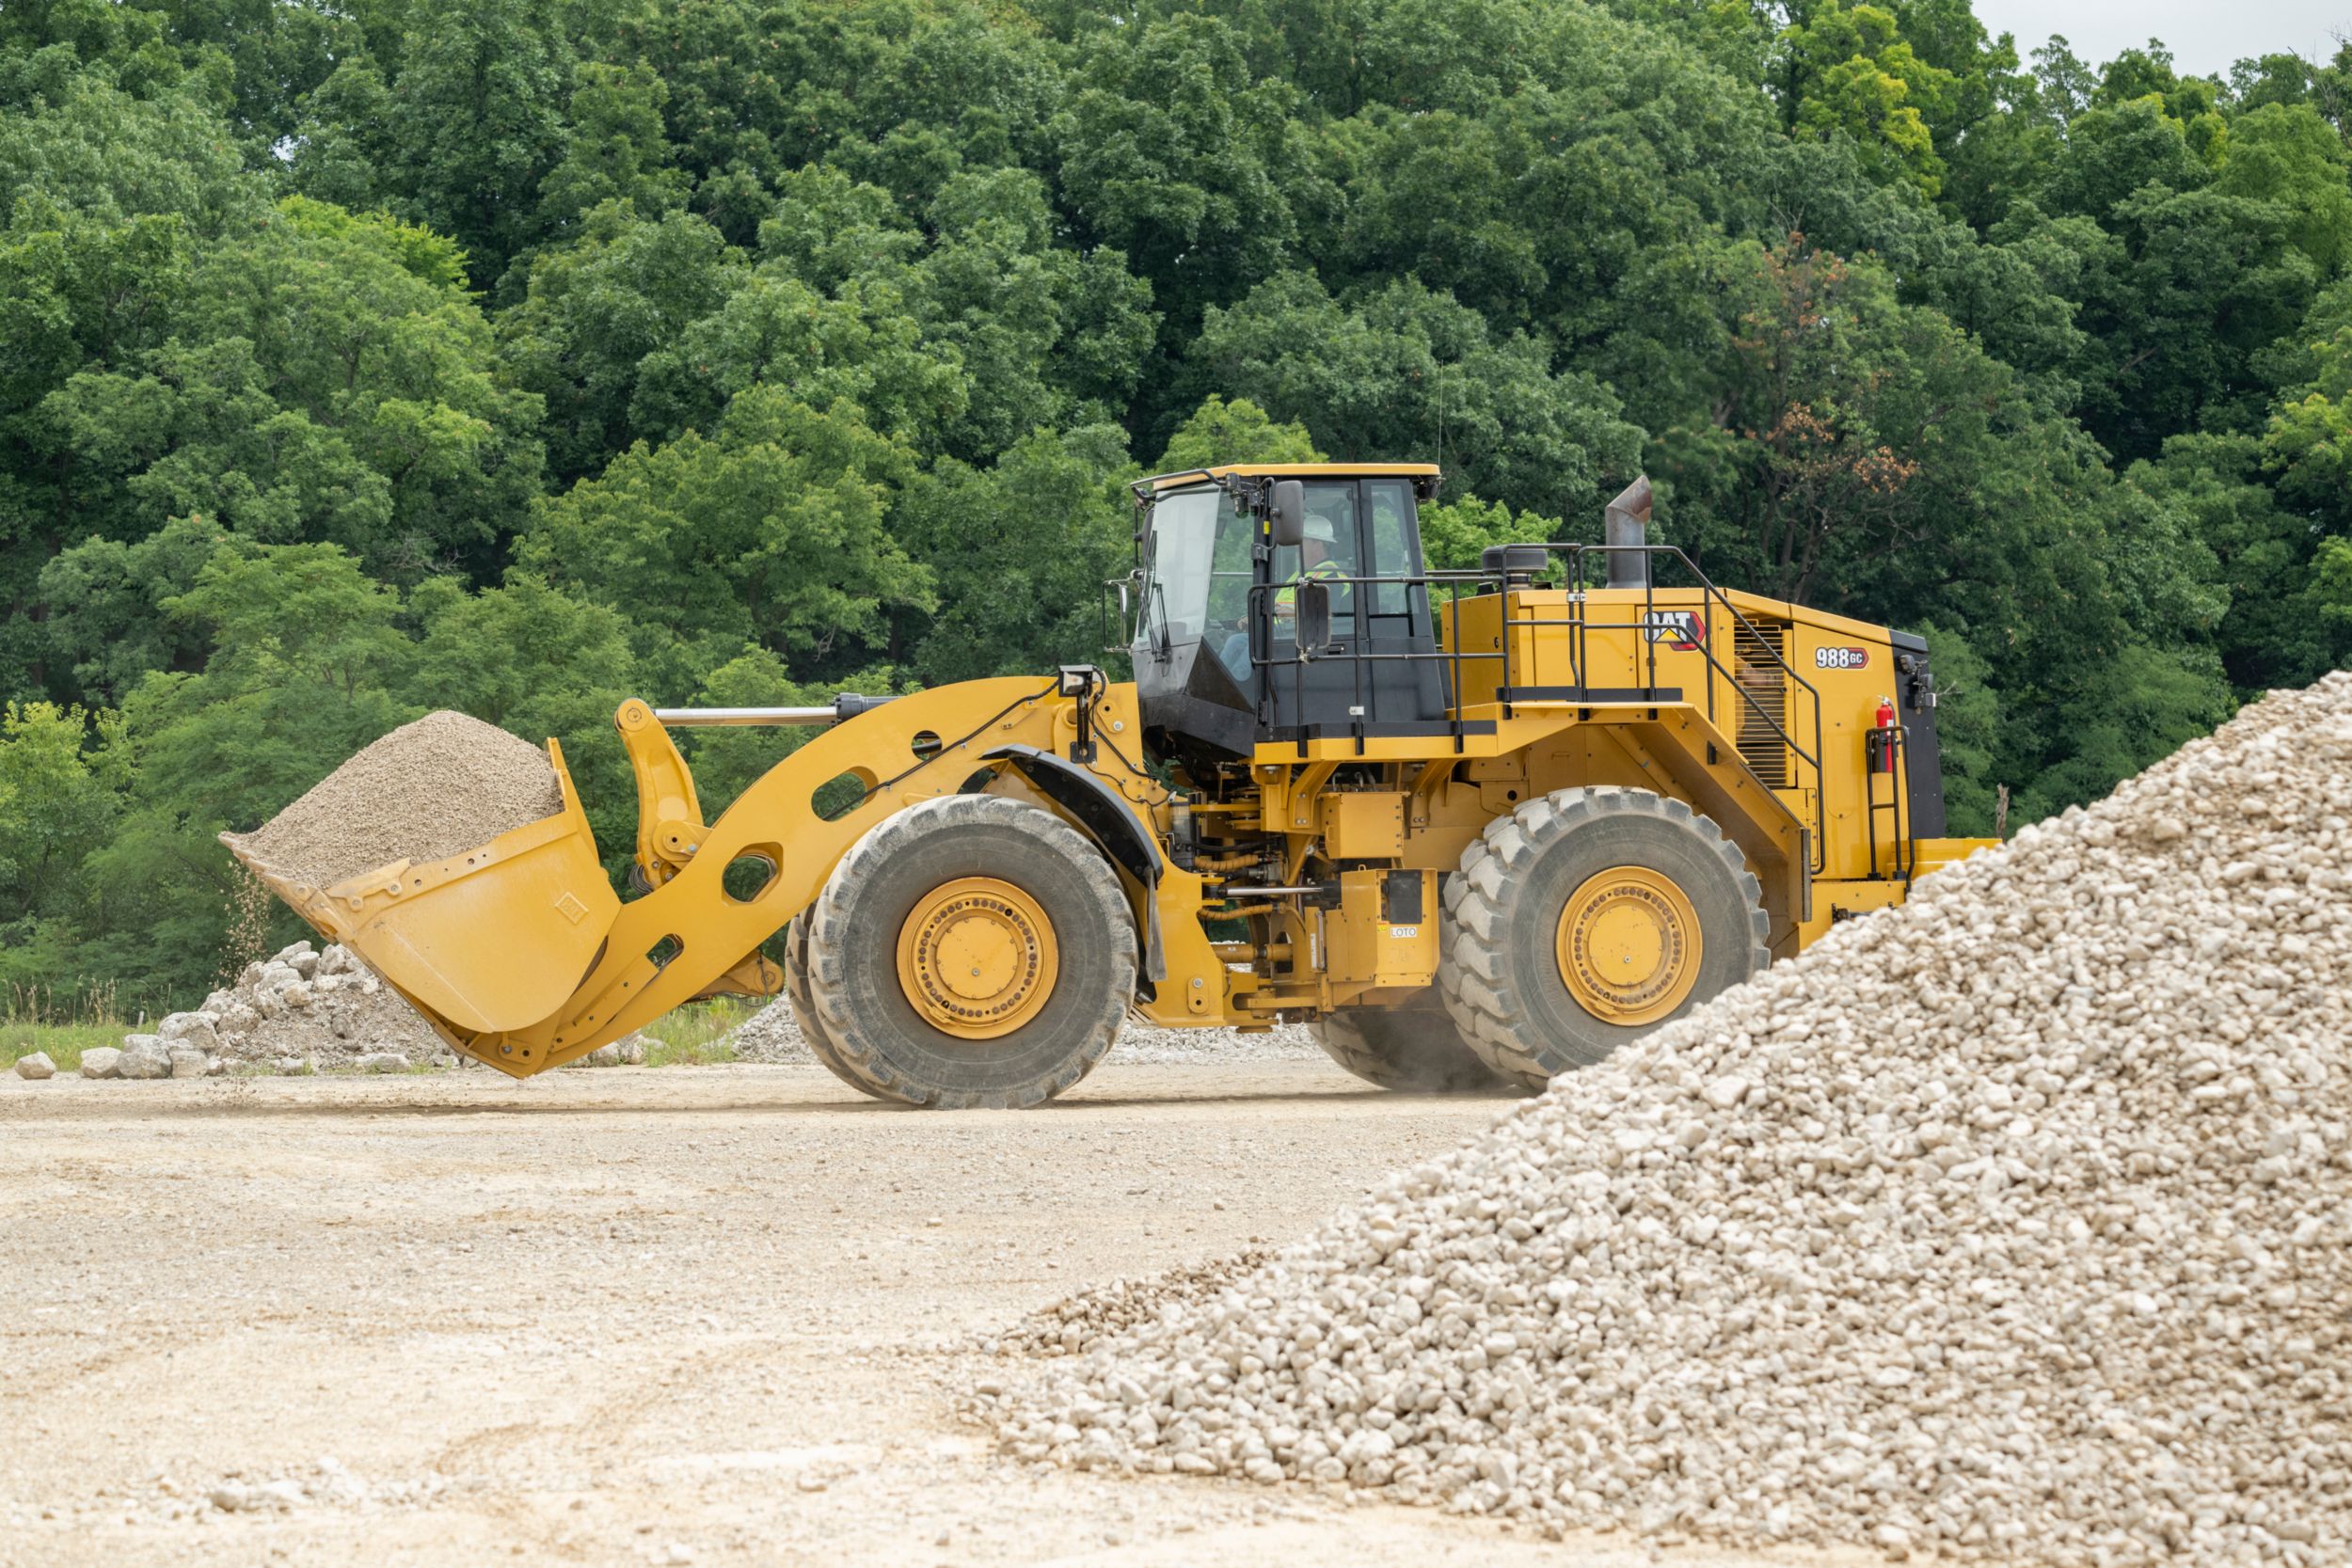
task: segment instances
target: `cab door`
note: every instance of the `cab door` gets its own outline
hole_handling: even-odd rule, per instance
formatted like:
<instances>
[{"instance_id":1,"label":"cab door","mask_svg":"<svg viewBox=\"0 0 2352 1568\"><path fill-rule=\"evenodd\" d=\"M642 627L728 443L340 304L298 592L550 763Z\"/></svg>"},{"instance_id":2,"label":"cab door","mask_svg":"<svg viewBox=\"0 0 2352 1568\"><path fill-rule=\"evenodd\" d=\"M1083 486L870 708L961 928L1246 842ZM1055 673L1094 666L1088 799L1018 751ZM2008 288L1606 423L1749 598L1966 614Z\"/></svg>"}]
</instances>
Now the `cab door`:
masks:
<instances>
[{"instance_id":1,"label":"cab door","mask_svg":"<svg viewBox=\"0 0 2352 1568\"><path fill-rule=\"evenodd\" d=\"M1446 691L1436 659L1427 588L1422 574L1414 491L1406 479L1310 481L1305 487L1309 539L1300 546L1271 550L1262 599L1268 657L1261 711L1269 740L1400 730L1443 718ZM1303 658L1295 641L1295 586L1311 576L1323 576L1331 611L1331 642ZM1327 529L1332 537L1318 551L1316 535Z\"/></svg>"}]
</instances>

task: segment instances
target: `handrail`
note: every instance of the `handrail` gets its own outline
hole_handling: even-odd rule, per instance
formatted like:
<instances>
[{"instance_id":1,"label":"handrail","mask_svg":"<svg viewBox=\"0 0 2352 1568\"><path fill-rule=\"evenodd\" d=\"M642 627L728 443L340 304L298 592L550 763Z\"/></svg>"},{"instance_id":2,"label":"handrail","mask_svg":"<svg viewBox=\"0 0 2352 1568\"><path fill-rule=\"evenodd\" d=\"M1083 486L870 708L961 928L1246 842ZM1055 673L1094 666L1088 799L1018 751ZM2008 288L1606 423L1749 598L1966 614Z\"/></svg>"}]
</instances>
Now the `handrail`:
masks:
<instances>
[{"instance_id":1,"label":"handrail","mask_svg":"<svg viewBox=\"0 0 2352 1568\"><path fill-rule=\"evenodd\" d=\"M1772 662L1813 698L1818 711L1819 689L1782 657L1729 598L1677 546L1662 545L1617 546L1568 543L1535 546L1567 557L1572 585L1567 590L1580 607L1590 589L1581 583L1582 557L1589 552L1605 555L1619 553L1671 556L1690 571L1706 601L1716 602L1772 656ZM1646 617L1655 612L1655 574L1645 574L1645 618L1639 627L1629 627L1623 624L1589 623L1602 629L1645 629L1651 623ZM1774 732L1819 772L1820 765L1818 751L1821 741L1816 736L1817 754L1808 754L1775 723ZM1655 643L1651 643L1648 659L1654 685ZM1751 705L1770 722L1770 715L1750 698ZM1531 622L1522 624L1566 625L1554 621ZM1708 660L1714 665L1710 650Z\"/></svg>"},{"instance_id":2,"label":"handrail","mask_svg":"<svg viewBox=\"0 0 2352 1568\"><path fill-rule=\"evenodd\" d=\"M1324 657L1354 660L1357 689L1352 724L1359 750L1363 740L1363 662L1375 660L1438 660L1452 672L1451 711L1456 751L1461 750L1461 665L1469 660L1500 659L1504 666L1499 690L1505 718L1513 716L1515 627L1569 627L1568 657L1573 686L1589 689L1589 636L1593 630L1635 632L1643 637L1643 690L1656 692L1658 650L1650 632L1658 626L1656 571L1645 570L1642 618L1635 622L1600 622L1589 618L1585 557L1621 553L1670 557L1690 572L1705 610L1720 605L1732 626L1744 630L1786 679L1803 690L1812 706L1812 751L1790 733L1797 721L1773 715L1712 650L1714 621L1688 651L1698 652L1708 673L1705 688L1705 712L1711 724L1717 721L1715 681L1719 677L1813 775L1810 871L1817 876L1826 869L1824 742L1820 691L1683 550L1671 545L1621 546L1565 543L1524 546L1565 559L1568 616L1513 615L1509 594L1534 586L1534 573L1485 568L1325 577L1317 579L1332 591L1394 583L1420 590L1434 623L1431 588L1451 589L1451 604L1458 608L1465 588L1491 589L1503 598L1502 647L1494 652L1463 649L1459 610L1451 617L1451 647L1378 654L1357 648L1325 655L1295 647L1290 657L1279 659L1258 646L1261 628L1271 629L1273 618L1261 612L1265 597L1293 584L1252 583L1247 604L1251 666L1258 671L1288 666L1295 670L1293 704L1304 714L1304 666ZM1271 722L1271 675L1258 694L1261 723Z\"/></svg>"},{"instance_id":3,"label":"handrail","mask_svg":"<svg viewBox=\"0 0 2352 1568\"><path fill-rule=\"evenodd\" d=\"M1905 832L1904 811L1910 785L1909 726L1899 723L1889 726L1878 726L1865 731L1865 778L1866 836L1869 876L1875 879L1879 876L1877 818L1882 812L1892 813L1894 838L1888 869L1910 885L1915 865L1915 847ZM1889 778L1890 797L1884 804L1878 800L1879 752L1892 749L1885 770Z\"/></svg>"},{"instance_id":4,"label":"handrail","mask_svg":"<svg viewBox=\"0 0 2352 1568\"><path fill-rule=\"evenodd\" d=\"M1356 699L1351 726L1360 752L1362 744L1363 663L1371 661L1442 661L1453 670L1449 721L1456 752L1464 751L1460 699L1460 666L1464 660L1508 659L1508 651L1469 652L1460 647L1459 616L1454 617L1452 649L1376 653L1352 648L1344 652L1319 654L1295 646L1291 657L1276 658L1257 647L1260 627L1271 628L1274 618L1261 612L1262 600L1295 584L1285 583L1253 583L1247 595L1246 615L1253 671L1287 667L1295 670L1293 702L1303 713L1303 678L1306 665L1325 659L1345 659L1355 663ZM1459 587L1495 581L1493 575L1468 571L1432 571L1416 574L1381 574L1323 577L1313 579L1329 590L1396 583L1422 591L1425 609L1431 584L1449 584ZM1258 695L1260 724L1271 724L1271 676ZM1350 641L1361 641L1351 629ZM1307 742L1299 740L1302 756Z\"/></svg>"},{"instance_id":5,"label":"handrail","mask_svg":"<svg viewBox=\"0 0 2352 1568\"><path fill-rule=\"evenodd\" d=\"M1814 751L1809 753L1783 726L1714 657L1708 637L1694 644L1708 668L1708 713L1713 721L1713 678L1721 674L1742 700L1814 774L1814 873L1826 869L1824 745L1820 693L1684 551L1673 545L1597 545L1576 542L1535 546L1547 553L1565 557L1572 616L1565 622L1537 617L1521 620L1522 625L1569 625L1576 627L1571 639L1571 669L1581 685L1583 681L1582 655L1589 629L1636 629L1644 633L1651 687L1655 687L1656 643L1646 638L1655 614L1656 572L1648 569L1647 557L1665 556L1678 562L1691 575L1706 607L1717 604L1770 655L1772 664L1804 691L1812 705ZM1590 622L1582 616L1588 587L1583 562L1587 555L1638 554L1645 558L1644 577L1644 621L1635 628L1617 624Z\"/></svg>"}]
</instances>

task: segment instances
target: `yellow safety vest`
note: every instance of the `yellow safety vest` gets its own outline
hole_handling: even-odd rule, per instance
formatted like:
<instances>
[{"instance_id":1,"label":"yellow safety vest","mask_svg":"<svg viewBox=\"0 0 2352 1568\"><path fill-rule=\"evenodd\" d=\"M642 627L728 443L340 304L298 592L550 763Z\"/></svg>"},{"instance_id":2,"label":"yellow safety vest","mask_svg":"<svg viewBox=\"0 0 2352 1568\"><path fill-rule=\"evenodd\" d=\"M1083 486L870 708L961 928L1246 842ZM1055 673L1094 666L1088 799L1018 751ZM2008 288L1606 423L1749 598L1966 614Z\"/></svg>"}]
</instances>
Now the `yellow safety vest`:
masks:
<instances>
[{"instance_id":1,"label":"yellow safety vest","mask_svg":"<svg viewBox=\"0 0 2352 1568\"><path fill-rule=\"evenodd\" d=\"M1296 583L1309 578L1335 578L1348 577L1348 573L1336 562L1327 560L1295 574L1288 584L1279 589L1273 597L1278 616L1286 610L1295 614Z\"/></svg>"}]
</instances>

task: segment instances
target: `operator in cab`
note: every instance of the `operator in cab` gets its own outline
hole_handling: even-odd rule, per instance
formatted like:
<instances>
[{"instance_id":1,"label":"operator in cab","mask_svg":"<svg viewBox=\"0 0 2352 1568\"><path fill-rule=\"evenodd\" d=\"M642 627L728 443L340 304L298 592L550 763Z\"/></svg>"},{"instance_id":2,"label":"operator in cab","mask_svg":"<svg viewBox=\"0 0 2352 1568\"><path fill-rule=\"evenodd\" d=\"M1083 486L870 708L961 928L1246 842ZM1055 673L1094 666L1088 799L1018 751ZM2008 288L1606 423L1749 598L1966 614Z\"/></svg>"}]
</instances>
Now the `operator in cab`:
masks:
<instances>
[{"instance_id":1,"label":"operator in cab","mask_svg":"<svg viewBox=\"0 0 2352 1568\"><path fill-rule=\"evenodd\" d=\"M1295 625L1297 583L1310 578L1328 579L1348 578L1350 571L1334 558L1338 548L1338 529L1327 513L1310 512L1304 521L1300 567L1272 596L1272 611L1278 636L1286 622ZM1231 634L1220 653L1220 661L1238 682L1247 682L1251 674L1249 634L1246 627Z\"/></svg>"}]
</instances>

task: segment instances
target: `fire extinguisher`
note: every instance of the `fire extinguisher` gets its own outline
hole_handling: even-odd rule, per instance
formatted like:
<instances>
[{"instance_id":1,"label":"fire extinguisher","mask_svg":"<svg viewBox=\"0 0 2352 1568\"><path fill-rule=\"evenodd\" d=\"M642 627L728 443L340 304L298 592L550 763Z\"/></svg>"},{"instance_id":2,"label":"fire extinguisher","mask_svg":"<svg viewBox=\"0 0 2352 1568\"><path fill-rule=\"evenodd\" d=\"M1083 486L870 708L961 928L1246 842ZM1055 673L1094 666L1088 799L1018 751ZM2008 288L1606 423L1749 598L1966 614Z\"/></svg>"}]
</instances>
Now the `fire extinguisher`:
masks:
<instances>
[{"instance_id":1,"label":"fire extinguisher","mask_svg":"<svg viewBox=\"0 0 2352 1568\"><path fill-rule=\"evenodd\" d=\"M1899 732L1896 728L1896 707L1888 697L1881 696L1876 709L1871 760L1873 770L1890 773L1894 771Z\"/></svg>"}]
</instances>

